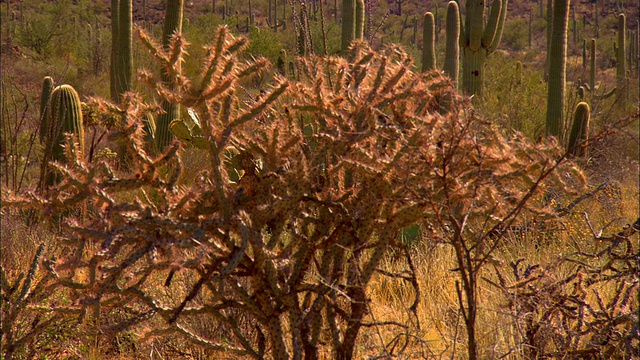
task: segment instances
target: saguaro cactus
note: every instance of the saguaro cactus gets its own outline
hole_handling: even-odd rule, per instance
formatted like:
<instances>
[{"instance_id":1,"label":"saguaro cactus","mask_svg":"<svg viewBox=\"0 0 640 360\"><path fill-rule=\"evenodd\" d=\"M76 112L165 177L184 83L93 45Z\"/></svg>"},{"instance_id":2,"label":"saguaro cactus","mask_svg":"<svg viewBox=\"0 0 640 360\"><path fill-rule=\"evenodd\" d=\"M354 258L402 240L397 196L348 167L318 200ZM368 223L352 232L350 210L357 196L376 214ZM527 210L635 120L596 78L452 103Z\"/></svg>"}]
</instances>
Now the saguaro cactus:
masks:
<instances>
[{"instance_id":1,"label":"saguaro cactus","mask_svg":"<svg viewBox=\"0 0 640 360\"><path fill-rule=\"evenodd\" d=\"M355 22L356 20L356 0L343 0L342 5L342 28L341 49L343 52L347 50L351 42L355 38L356 30Z\"/></svg>"},{"instance_id":2,"label":"saguaro cactus","mask_svg":"<svg viewBox=\"0 0 640 360\"><path fill-rule=\"evenodd\" d=\"M133 67L132 38L132 0L112 0L112 35L111 74L110 78L111 82L111 97L113 101L119 101L123 93L130 91L132 83Z\"/></svg>"},{"instance_id":3,"label":"saguaro cactus","mask_svg":"<svg viewBox=\"0 0 640 360\"><path fill-rule=\"evenodd\" d=\"M567 144L567 151L572 153L575 156L585 156L589 129L590 115L590 106L585 102L580 102L576 107L574 114L572 126L568 143Z\"/></svg>"},{"instance_id":4,"label":"saguaro cactus","mask_svg":"<svg viewBox=\"0 0 640 360\"><path fill-rule=\"evenodd\" d=\"M360 40L364 38L365 12L366 8L364 0L355 0L356 5L355 10L355 38Z\"/></svg>"},{"instance_id":5,"label":"saguaro cactus","mask_svg":"<svg viewBox=\"0 0 640 360\"><path fill-rule=\"evenodd\" d=\"M546 134L558 137L562 137L561 130L563 127L563 110L565 101L566 83L566 64L567 42L567 36L570 0L553 0L553 21L551 41L548 57L549 59L549 74L546 121Z\"/></svg>"},{"instance_id":6,"label":"saguaro cactus","mask_svg":"<svg viewBox=\"0 0 640 360\"><path fill-rule=\"evenodd\" d=\"M47 122L46 133L44 138L45 142L45 149L42 174L45 175L46 183L50 185L56 182L55 177L47 174L45 170L49 161L65 161L63 145L65 144L64 133L71 133L75 135L75 140L79 145L80 156L82 156L84 148L84 135L83 120L81 108L81 103L78 94L74 88L69 85L60 85L52 91L46 112Z\"/></svg>"},{"instance_id":7,"label":"saguaro cactus","mask_svg":"<svg viewBox=\"0 0 640 360\"><path fill-rule=\"evenodd\" d=\"M448 4L446 18L446 41L444 65L444 72L451 78L453 83L457 86L459 74L459 69L460 47L459 43L460 31L460 21L459 8L457 2L451 0Z\"/></svg>"},{"instance_id":8,"label":"saguaro cactus","mask_svg":"<svg viewBox=\"0 0 640 360\"><path fill-rule=\"evenodd\" d=\"M435 26L434 17L431 12L424 13L423 28L423 37L422 60L422 71L424 72L436 69L435 42Z\"/></svg>"},{"instance_id":9,"label":"saguaro cactus","mask_svg":"<svg viewBox=\"0 0 640 360\"><path fill-rule=\"evenodd\" d=\"M164 113L159 116L156 122L156 147L158 151L162 151L165 146L169 145L173 138L169 128L170 123L175 119L180 118L180 109L179 105L163 100L162 105ZM184 4L184 0L168 0L163 28L162 41L163 46L166 50L169 45L171 37L176 33L182 32L182 24ZM167 71L162 69L161 79L166 87L173 87L173 83Z\"/></svg>"},{"instance_id":10,"label":"saguaro cactus","mask_svg":"<svg viewBox=\"0 0 640 360\"><path fill-rule=\"evenodd\" d=\"M48 118L46 114L51 94L54 88L54 82L52 77L46 76L43 81L43 85L40 100L40 119L39 138L41 143L44 142L47 133L48 125Z\"/></svg>"},{"instance_id":11,"label":"saguaro cactus","mask_svg":"<svg viewBox=\"0 0 640 360\"><path fill-rule=\"evenodd\" d=\"M489 15L485 24L485 13L486 7L483 0L468 0L466 3L466 16L463 28L460 35L460 42L463 52L463 89L466 94L481 96L484 79L484 65L488 56L495 51L500 42L507 11L508 0L494 0L491 6Z\"/></svg>"},{"instance_id":12,"label":"saguaro cactus","mask_svg":"<svg viewBox=\"0 0 640 360\"><path fill-rule=\"evenodd\" d=\"M617 68L616 76L617 84L616 86L618 90L619 94L619 99L624 102L627 98L627 88L626 79L627 71L625 58L626 42L626 18L624 14L620 14L618 18L617 43Z\"/></svg>"},{"instance_id":13,"label":"saguaro cactus","mask_svg":"<svg viewBox=\"0 0 640 360\"><path fill-rule=\"evenodd\" d=\"M593 91L595 92L596 76L596 39L592 37L590 44L590 73L589 86L588 90Z\"/></svg>"}]
</instances>

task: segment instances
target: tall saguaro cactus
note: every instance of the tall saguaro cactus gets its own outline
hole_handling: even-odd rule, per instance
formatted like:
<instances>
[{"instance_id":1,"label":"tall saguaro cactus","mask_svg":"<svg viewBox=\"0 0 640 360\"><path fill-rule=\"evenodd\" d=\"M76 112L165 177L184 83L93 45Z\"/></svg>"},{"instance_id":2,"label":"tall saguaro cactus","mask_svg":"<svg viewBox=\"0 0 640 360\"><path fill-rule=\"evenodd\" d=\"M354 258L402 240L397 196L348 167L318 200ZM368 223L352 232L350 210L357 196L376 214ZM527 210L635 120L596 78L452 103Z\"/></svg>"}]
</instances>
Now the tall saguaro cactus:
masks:
<instances>
[{"instance_id":1,"label":"tall saguaro cactus","mask_svg":"<svg viewBox=\"0 0 640 360\"><path fill-rule=\"evenodd\" d=\"M360 40L364 38L365 16L366 5L365 4L365 0L355 0L356 5L355 8L355 39L360 39Z\"/></svg>"},{"instance_id":2,"label":"tall saguaro cactus","mask_svg":"<svg viewBox=\"0 0 640 360\"><path fill-rule=\"evenodd\" d=\"M488 18L485 23L485 13L487 8L484 3L484 0L468 0L466 3L466 16L463 29L460 34L460 45L463 51L463 84L462 88L466 94L481 96L484 79L484 65L488 56L495 51L501 40L505 20L507 11L508 0L493 0Z\"/></svg>"},{"instance_id":3,"label":"tall saguaro cactus","mask_svg":"<svg viewBox=\"0 0 640 360\"><path fill-rule=\"evenodd\" d=\"M131 90L133 73L132 33L133 20L132 9L132 0L112 0L112 35L111 72L110 76L111 86L111 97L113 101L119 101L121 96L126 92Z\"/></svg>"},{"instance_id":4,"label":"tall saguaro cactus","mask_svg":"<svg viewBox=\"0 0 640 360\"><path fill-rule=\"evenodd\" d=\"M119 0L111 0L111 43L110 66L110 93L112 101L117 101L118 99L116 81L117 77L116 73L119 49L118 47L119 33L118 29L119 27Z\"/></svg>"},{"instance_id":5,"label":"tall saguaro cactus","mask_svg":"<svg viewBox=\"0 0 640 360\"><path fill-rule=\"evenodd\" d=\"M47 133L48 125L48 118L46 115L49 102L52 92L54 88L54 82L52 77L46 76L43 81L43 85L40 100L40 119L39 138L41 143L44 142Z\"/></svg>"},{"instance_id":6,"label":"tall saguaro cactus","mask_svg":"<svg viewBox=\"0 0 640 360\"><path fill-rule=\"evenodd\" d=\"M566 64L567 42L567 36L570 0L553 0L553 9L551 42L548 55L549 63L549 74L546 121L546 134L558 137L562 136L561 131L563 125L563 118L562 118L565 100L566 86Z\"/></svg>"},{"instance_id":7,"label":"tall saguaro cactus","mask_svg":"<svg viewBox=\"0 0 640 360\"><path fill-rule=\"evenodd\" d=\"M447 9L446 20L446 41L444 65L443 71L451 78L456 87L458 82L459 69L460 47L459 43L460 31L460 17L458 4L454 1L449 1Z\"/></svg>"},{"instance_id":8,"label":"tall saguaro cactus","mask_svg":"<svg viewBox=\"0 0 640 360\"><path fill-rule=\"evenodd\" d=\"M424 72L436 69L435 42L435 23L433 14L430 12L424 13L423 28L423 37L422 60L422 71Z\"/></svg>"},{"instance_id":9,"label":"tall saguaro cactus","mask_svg":"<svg viewBox=\"0 0 640 360\"><path fill-rule=\"evenodd\" d=\"M355 38L356 32L356 28L355 24L356 18L356 0L343 0L342 5L342 28L341 49L343 52L347 50L351 42Z\"/></svg>"},{"instance_id":10,"label":"tall saguaro cactus","mask_svg":"<svg viewBox=\"0 0 640 360\"><path fill-rule=\"evenodd\" d=\"M626 72L627 72L625 57L626 45L626 18L624 14L620 14L618 18L617 55L617 69L616 76L617 84L616 86L619 92L619 99L624 102L627 98Z\"/></svg>"},{"instance_id":11,"label":"tall saguaro cactus","mask_svg":"<svg viewBox=\"0 0 640 360\"><path fill-rule=\"evenodd\" d=\"M172 103L163 99L162 106L164 113L159 116L156 125L156 150L161 151L173 140L173 136L170 131L169 126L172 121L180 117L180 108L178 104ZM171 38L174 34L182 32L182 25L184 6L184 0L167 0L167 5L163 27L162 42L164 48L168 49ZM162 69L161 79L164 85L170 88L174 86L173 82L168 71Z\"/></svg>"}]
</instances>

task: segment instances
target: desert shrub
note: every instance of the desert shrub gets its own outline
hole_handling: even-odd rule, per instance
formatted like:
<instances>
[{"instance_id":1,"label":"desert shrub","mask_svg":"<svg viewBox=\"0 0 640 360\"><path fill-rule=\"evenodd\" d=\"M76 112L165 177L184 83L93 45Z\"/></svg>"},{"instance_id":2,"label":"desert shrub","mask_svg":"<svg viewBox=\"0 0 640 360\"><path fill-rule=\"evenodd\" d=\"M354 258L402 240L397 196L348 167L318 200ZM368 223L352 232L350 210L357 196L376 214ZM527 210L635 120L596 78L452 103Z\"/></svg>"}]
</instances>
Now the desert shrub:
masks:
<instances>
[{"instance_id":1,"label":"desert shrub","mask_svg":"<svg viewBox=\"0 0 640 360\"><path fill-rule=\"evenodd\" d=\"M493 114L493 118L502 122L508 128L518 130L531 139L535 139L544 134L544 119L546 99L546 84L542 82L542 77L540 73L531 69L529 64L524 63L522 73L519 78L516 69L516 61L502 53L496 53L493 61L489 62L487 71L489 75L485 79L485 92L482 99L476 103L479 111L486 114Z\"/></svg>"},{"instance_id":2,"label":"desert shrub","mask_svg":"<svg viewBox=\"0 0 640 360\"><path fill-rule=\"evenodd\" d=\"M509 21L506 21L504 31L502 37L502 41L505 47L509 48L512 51L516 52L525 50L528 46L528 20L524 18L517 18Z\"/></svg>"}]
</instances>

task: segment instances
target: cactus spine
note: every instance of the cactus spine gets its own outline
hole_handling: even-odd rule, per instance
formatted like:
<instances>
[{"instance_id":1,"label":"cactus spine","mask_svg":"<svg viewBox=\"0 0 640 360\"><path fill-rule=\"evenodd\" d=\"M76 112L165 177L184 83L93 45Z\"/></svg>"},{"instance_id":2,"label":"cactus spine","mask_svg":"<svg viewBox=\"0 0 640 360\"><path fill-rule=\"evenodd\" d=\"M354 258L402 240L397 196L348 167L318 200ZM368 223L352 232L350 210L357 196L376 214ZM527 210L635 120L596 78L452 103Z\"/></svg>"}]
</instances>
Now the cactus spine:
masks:
<instances>
[{"instance_id":1,"label":"cactus spine","mask_svg":"<svg viewBox=\"0 0 640 360\"><path fill-rule=\"evenodd\" d=\"M446 17L446 45L445 49L444 72L451 78L453 83L457 88L459 73L459 69L460 47L459 43L460 31L460 21L459 8L457 2L451 0L448 4Z\"/></svg>"},{"instance_id":2,"label":"cactus spine","mask_svg":"<svg viewBox=\"0 0 640 360\"><path fill-rule=\"evenodd\" d=\"M588 138L590 115L590 106L585 102L580 102L576 107L574 113L573 122L568 143L567 144L567 151L571 153L575 156L586 156L586 141Z\"/></svg>"},{"instance_id":3,"label":"cactus spine","mask_svg":"<svg viewBox=\"0 0 640 360\"><path fill-rule=\"evenodd\" d=\"M423 37L422 60L422 71L424 72L434 70L436 69L435 44L435 26L434 17L431 12L424 13L423 28Z\"/></svg>"},{"instance_id":4,"label":"cactus spine","mask_svg":"<svg viewBox=\"0 0 640 360\"><path fill-rule=\"evenodd\" d=\"M620 14L618 18L618 22L617 51L617 71L616 75L617 85L616 85L619 92L619 98L624 102L627 98L627 88L626 79L627 71L625 58L626 42L626 18L624 14Z\"/></svg>"},{"instance_id":5,"label":"cactus spine","mask_svg":"<svg viewBox=\"0 0 640 360\"><path fill-rule=\"evenodd\" d=\"M554 0L552 22L553 20L551 42L548 56L549 60L549 74L546 121L546 134L558 137L562 137L561 130L563 127L563 110L565 101L566 83L566 66L567 38L569 7L570 0Z\"/></svg>"},{"instance_id":6,"label":"cactus spine","mask_svg":"<svg viewBox=\"0 0 640 360\"><path fill-rule=\"evenodd\" d=\"M356 0L343 0L342 5L342 28L341 49L344 53L347 50L351 42L355 37L355 33L356 29L355 25L356 17Z\"/></svg>"},{"instance_id":7,"label":"cactus spine","mask_svg":"<svg viewBox=\"0 0 640 360\"><path fill-rule=\"evenodd\" d=\"M54 82L52 77L46 76L43 81L43 85L40 100L40 119L39 138L41 143L43 143L45 139L48 129L48 118L46 114L51 94L54 88Z\"/></svg>"},{"instance_id":8,"label":"cactus spine","mask_svg":"<svg viewBox=\"0 0 640 360\"><path fill-rule=\"evenodd\" d=\"M81 103L78 94L72 86L68 85L60 85L54 89L51 93L45 116L47 117L47 125L45 137L45 150L42 174L46 174L46 178L46 184L51 185L56 182L56 177L46 173L46 169L48 162L52 160L62 162L66 160L64 153L65 133L71 133L75 136L75 140L78 144L79 156L82 157L84 146L84 137L83 118L81 108Z\"/></svg>"},{"instance_id":9,"label":"cactus spine","mask_svg":"<svg viewBox=\"0 0 640 360\"><path fill-rule=\"evenodd\" d=\"M156 150L161 151L174 139L168 127L172 121L180 117L180 108L178 104L171 103L163 99L162 106L164 113L159 116L156 123ZM164 23L163 27L162 42L164 48L168 49L170 42L171 36L182 31L182 24L184 4L184 0L167 0L167 5ZM162 69L161 79L165 86L169 87L173 87L174 85L167 71Z\"/></svg>"},{"instance_id":10,"label":"cactus spine","mask_svg":"<svg viewBox=\"0 0 640 360\"><path fill-rule=\"evenodd\" d=\"M494 0L491 6L489 15L485 25L485 13L486 7L483 0L470 0L466 2L466 16L463 30L461 29L460 44L463 50L463 73L462 78L464 92L470 95L474 95L481 96L484 79L484 66L487 56L494 52L500 42L507 11L508 0Z\"/></svg>"}]
</instances>

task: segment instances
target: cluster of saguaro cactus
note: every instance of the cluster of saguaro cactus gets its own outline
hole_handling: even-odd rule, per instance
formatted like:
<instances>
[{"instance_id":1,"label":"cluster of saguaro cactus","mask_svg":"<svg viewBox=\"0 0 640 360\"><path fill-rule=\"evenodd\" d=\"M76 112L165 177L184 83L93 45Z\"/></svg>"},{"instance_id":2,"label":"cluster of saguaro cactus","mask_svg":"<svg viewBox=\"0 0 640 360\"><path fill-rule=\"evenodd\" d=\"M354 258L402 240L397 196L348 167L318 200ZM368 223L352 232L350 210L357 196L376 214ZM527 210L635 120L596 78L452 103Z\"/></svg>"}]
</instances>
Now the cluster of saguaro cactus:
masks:
<instances>
[{"instance_id":1,"label":"cluster of saguaro cactus","mask_svg":"<svg viewBox=\"0 0 640 360\"><path fill-rule=\"evenodd\" d=\"M66 158L64 150L64 146L66 142L65 134L70 133L74 135L74 140L78 145L78 150L81 158L84 148L84 135L83 118L79 96L75 89L69 85L62 85L55 87L51 92L49 90L53 83L47 76L44 82L41 104L43 111L41 125L41 139L45 148L41 172L41 177L47 185L52 185L57 181L57 177L53 174L47 171L49 161L65 162Z\"/></svg>"},{"instance_id":2,"label":"cluster of saguaro cactus","mask_svg":"<svg viewBox=\"0 0 640 360\"><path fill-rule=\"evenodd\" d=\"M489 15L485 18L487 7L483 0L470 0L466 2L466 15L463 28L461 30L460 43L463 53L463 63L462 88L466 94L481 96L484 79L484 65L488 56L495 51L501 40L504 25L507 11L508 0L494 0L491 6Z\"/></svg>"},{"instance_id":3,"label":"cluster of saguaro cactus","mask_svg":"<svg viewBox=\"0 0 640 360\"><path fill-rule=\"evenodd\" d=\"M268 26L275 31L276 33L281 26L284 30L285 22L278 19L278 6L277 1L273 0L268 0L268 16L266 20Z\"/></svg>"},{"instance_id":4,"label":"cluster of saguaro cactus","mask_svg":"<svg viewBox=\"0 0 640 360\"><path fill-rule=\"evenodd\" d=\"M358 39L364 39L364 34L365 26L366 8L364 0L343 0L342 7L342 24L341 47L341 51L345 52L348 48L353 40Z\"/></svg>"},{"instance_id":5,"label":"cluster of saguaro cactus","mask_svg":"<svg viewBox=\"0 0 640 360\"><path fill-rule=\"evenodd\" d=\"M446 18L446 41L444 63L443 70L452 80L454 84L457 84L459 71L460 39L460 17L458 4L453 0L448 3ZM430 11L424 14L423 31L422 60L422 71L436 70L435 41L436 26L434 16Z\"/></svg>"}]
</instances>

